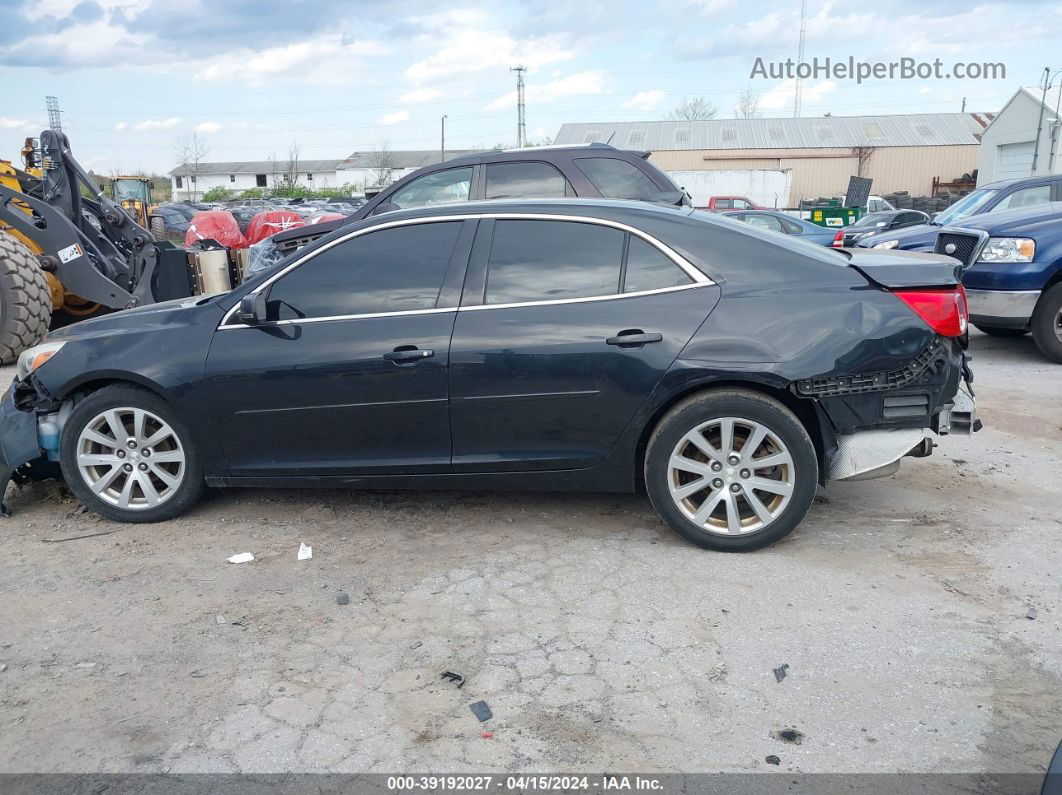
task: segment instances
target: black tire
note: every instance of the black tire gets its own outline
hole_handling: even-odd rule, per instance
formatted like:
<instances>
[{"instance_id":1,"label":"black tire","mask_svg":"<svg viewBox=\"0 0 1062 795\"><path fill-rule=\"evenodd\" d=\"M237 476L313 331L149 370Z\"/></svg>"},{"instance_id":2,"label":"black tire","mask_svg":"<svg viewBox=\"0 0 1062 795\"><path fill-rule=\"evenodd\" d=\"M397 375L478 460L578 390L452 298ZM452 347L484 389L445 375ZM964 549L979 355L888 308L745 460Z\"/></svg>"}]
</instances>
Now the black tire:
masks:
<instances>
[{"instance_id":1,"label":"black tire","mask_svg":"<svg viewBox=\"0 0 1062 795\"><path fill-rule=\"evenodd\" d=\"M1031 329L1034 340L1037 346L1044 355L1056 363L1062 363L1062 314L1062 282L1052 287L1043 294L1038 302L1031 321Z\"/></svg>"},{"instance_id":2,"label":"black tire","mask_svg":"<svg viewBox=\"0 0 1062 795\"><path fill-rule=\"evenodd\" d=\"M76 404L64 427L60 444L60 463L65 482L83 504L90 509L108 518L123 522L142 523L168 520L187 512L200 498L204 486L201 466L197 452L192 443L192 436L186 425L166 402L153 393L131 385L112 385L92 393ZM156 506L130 509L113 504L96 495L87 483L77 465L78 440L85 427L106 410L125 407L146 410L167 423L178 438L184 455L183 477L170 496Z\"/></svg>"},{"instance_id":3,"label":"black tire","mask_svg":"<svg viewBox=\"0 0 1062 795\"><path fill-rule=\"evenodd\" d=\"M726 388L702 392L678 403L658 422L647 444L644 471L646 487L653 506L668 525L686 539L704 548L729 552L751 551L769 545L789 534L804 518L814 499L818 477L818 461L813 443L802 423L792 412L777 400L750 390ZM686 434L703 423L726 417L740 418L762 425L778 438L787 449L793 461L792 493L781 514L761 529L739 534L727 535L700 527L684 514L672 498L669 486L671 454Z\"/></svg>"},{"instance_id":4,"label":"black tire","mask_svg":"<svg viewBox=\"0 0 1062 795\"><path fill-rule=\"evenodd\" d=\"M157 242L166 240L166 230L165 219L160 216L151 216L149 224L151 233Z\"/></svg>"},{"instance_id":5,"label":"black tire","mask_svg":"<svg viewBox=\"0 0 1062 795\"><path fill-rule=\"evenodd\" d=\"M1000 327L980 324L973 324L977 329L986 334L995 337L1008 338L1019 337L1028 333L1028 329L1021 329Z\"/></svg>"},{"instance_id":6,"label":"black tire","mask_svg":"<svg viewBox=\"0 0 1062 795\"><path fill-rule=\"evenodd\" d=\"M17 360L19 354L38 343L48 332L52 311L51 295L45 275L33 253L21 242L10 234L0 232L0 364L10 364Z\"/></svg>"}]
</instances>

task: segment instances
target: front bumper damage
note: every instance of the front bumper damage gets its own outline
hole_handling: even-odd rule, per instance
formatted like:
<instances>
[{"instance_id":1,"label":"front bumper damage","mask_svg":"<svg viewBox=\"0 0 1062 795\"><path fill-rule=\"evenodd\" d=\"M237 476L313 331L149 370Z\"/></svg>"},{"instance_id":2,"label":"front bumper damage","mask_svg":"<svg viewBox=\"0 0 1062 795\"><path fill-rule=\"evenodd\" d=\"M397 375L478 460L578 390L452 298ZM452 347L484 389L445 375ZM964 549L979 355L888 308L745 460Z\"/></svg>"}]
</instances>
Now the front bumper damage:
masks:
<instances>
[{"instance_id":1,"label":"front bumper damage","mask_svg":"<svg viewBox=\"0 0 1062 795\"><path fill-rule=\"evenodd\" d=\"M37 415L34 409L25 410L16 406L16 390L19 384L16 380L9 388L0 402L0 515L6 516L10 515L3 501L9 481L14 479L18 482L20 469L46 456L39 445Z\"/></svg>"}]
</instances>

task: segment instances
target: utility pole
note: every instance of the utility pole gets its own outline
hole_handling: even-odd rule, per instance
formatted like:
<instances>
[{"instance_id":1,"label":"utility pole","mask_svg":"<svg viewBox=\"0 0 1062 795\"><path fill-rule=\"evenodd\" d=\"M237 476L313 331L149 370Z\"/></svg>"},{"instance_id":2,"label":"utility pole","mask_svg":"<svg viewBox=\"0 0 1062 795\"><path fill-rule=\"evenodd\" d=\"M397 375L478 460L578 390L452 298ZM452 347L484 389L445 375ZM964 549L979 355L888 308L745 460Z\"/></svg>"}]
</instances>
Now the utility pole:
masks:
<instances>
[{"instance_id":1,"label":"utility pole","mask_svg":"<svg viewBox=\"0 0 1062 795\"><path fill-rule=\"evenodd\" d=\"M806 29L807 0L802 0L801 5L801 12L799 34L797 60L797 69L803 63L805 51ZM794 106L794 117L800 117L801 111L803 81L799 78L799 74L796 79L795 87Z\"/></svg>"},{"instance_id":2,"label":"utility pole","mask_svg":"<svg viewBox=\"0 0 1062 795\"><path fill-rule=\"evenodd\" d=\"M525 95L524 74L527 68L521 64L510 69L511 72L516 72L517 76L517 82L516 86L517 94L517 147L524 147L526 142L525 109Z\"/></svg>"},{"instance_id":3,"label":"utility pole","mask_svg":"<svg viewBox=\"0 0 1062 795\"><path fill-rule=\"evenodd\" d=\"M49 125L50 129L56 132L62 132L61 117L61 111L59 107L59 103L57 97L53 96L46 96L46 105L48 116Z\"/></svg>"},{"instance_id":4,"label":"utility pole","mask_svg":"<svg viewBox=\"0 0 1062 795\"><path fill-rule=\"evenodd\" d=\"M1035 176L1037 168L1039 146L1045 111L1047 90L1051 87L1052 80L1051 67L1045 67L1044 72L1042 90L1042 97L1033 155L1030 176ZM1062 69L1056 75L1062 75Z\"/></svg>"},{"instance_id":5,"label":"utility pole","mask_svg":"<svg viewBox=\"0 0 1062 795\"><path fill-rule=\"evenodd\" d=\"M961 112L965 112L966 106L966 98L965 95L962 99L961 110Z\"/></svg>"},{"instance_id":6,"label":"utility pole","mask_svg":"<svg viewBox=\"0 0 1062 795\"><path fill-rule=\"evenodd\" d=\"M441 128L440 151L440 161L445 160L445 133L446 119L449 117L445 114L441 116Z\"/></svg>"}]
</instances>

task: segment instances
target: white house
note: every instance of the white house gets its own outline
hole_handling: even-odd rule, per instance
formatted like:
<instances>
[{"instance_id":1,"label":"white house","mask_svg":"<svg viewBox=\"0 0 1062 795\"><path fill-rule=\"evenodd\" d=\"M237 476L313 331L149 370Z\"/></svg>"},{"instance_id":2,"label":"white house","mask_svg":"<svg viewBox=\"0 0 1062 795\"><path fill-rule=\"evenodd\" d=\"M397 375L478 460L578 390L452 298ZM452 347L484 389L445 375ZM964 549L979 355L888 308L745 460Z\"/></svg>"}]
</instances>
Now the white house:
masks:
<instances>
[{"instance_id":1,"label":"white house","mask_svg":"<svg viewBox=\"0 0 1062 795\"><path fill-rule=\"evenodd\" d=\"M236 161L232 162L201 162L196 166L185 164L170 171L173 200L197 200L212 188L219 187L235 191L241 191L253 188L272 188L285 182L288 175L287 163L283 161ZM327 160L298 160L295 183L311 188L339 187L349 180L345 177L341 178L337 175L337 167L345 161L341 159Z\"/></svg>"},{"instance_id":2,"label":"white house","mask_svg":"<svg viewBox=\"0 0 1062 795\"><path fill-rule=\"evenodd\" d=\"M319 188L350 186L353 191L361 192L368 187L390 183L421 167L439 162L440 150L355 152L345 159L327 160L298 160L296 184L310 188ZM287 162L282 160L267 161L201 162L197 168L185 163L170 172L173 200L198 200L211 188L220 187L238 192L252 188L273 188L286 182L288 173ZM446 159L474 153L479 150L446 150Z\"/></svg>"},{"instance_id":3,"label":"white house","mask_svg":"<svg viewBox=\"0 0 1062 795\"><path fill-rule=\"evenodd\" d=\"M337 171L341 183L347 183L357 186L369 187L391 183L417 169L440 162L440 149L431 150L412 150L377 152L354 152L338 166ZM480 150L447 150L444 157L448 159L476 153Z\"/></svg>"},{"instance_id":4,"label":"white house","mask_svg":"<svg viewBox=\"0 0 1062 795\"><path fill-rule=\"evenodd\" d=\"M1062 169L1062 126L1057 109L1042 104L1040 96L1022 87L1016 92L983 132L979 156L977 185L981 185L998 180L1059 173Z\"/></svg>"}]
</instances>

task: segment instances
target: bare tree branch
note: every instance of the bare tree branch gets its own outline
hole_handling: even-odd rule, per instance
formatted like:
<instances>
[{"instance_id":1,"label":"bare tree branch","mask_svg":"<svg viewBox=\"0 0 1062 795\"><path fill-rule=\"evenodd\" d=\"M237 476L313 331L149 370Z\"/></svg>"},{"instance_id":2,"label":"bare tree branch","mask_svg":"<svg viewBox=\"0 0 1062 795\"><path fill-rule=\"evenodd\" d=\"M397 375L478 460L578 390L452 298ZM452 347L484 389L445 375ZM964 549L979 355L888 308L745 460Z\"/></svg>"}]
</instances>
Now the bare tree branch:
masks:
<instances>
[{"instance_id":1,"label":"bare tree branch","mask_svg":"<svg viewBox=\"0 0 1062 795\"><path fill-rule=\"evenodd\" d=\"M394 173L398 168L396 154L390 149L389 142L385 140L369 151L369 165L373 170L373 177L375 186L384 186L390 184L394 178Z\"/></svg>"},{"instance_id":2,"label":"bare tree branch","mask_svg":"<svg viewBox=\"0 0 1062 795\"><path fill-rule=\"evenodd\" d=\"M670 120L682 121L687 120L709 120L715 118L718 112L717 106L702 97L692 99L684 98L683 102L671 110L666 117Z\"/></svg>"},{"instance_id":3,"label":"bare tree branch","mask_svg":"<svg viewBox=\"0 0 1062 795\"><path fill-rule=\"evenodd\" d=\"M173 147L178 159L178 167L182 168L190 177L192 200L196 201L198 191L197 178L200 172L200 166L211 150L205 140L199 136L197 132L193 131L180 137L174 142Z\"/></svg>"},{"instance_id":4,"label":"bare tree branch","mask_svg":"<svg viewBox=\"0 0 1062 795\"><path fill-rule=\"evenodd\" d=\"M760 115L758 99L749 87L740 92L735 108L735 116L738 118L758 118Z\"/></svg>"}]
</instances>

